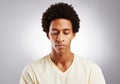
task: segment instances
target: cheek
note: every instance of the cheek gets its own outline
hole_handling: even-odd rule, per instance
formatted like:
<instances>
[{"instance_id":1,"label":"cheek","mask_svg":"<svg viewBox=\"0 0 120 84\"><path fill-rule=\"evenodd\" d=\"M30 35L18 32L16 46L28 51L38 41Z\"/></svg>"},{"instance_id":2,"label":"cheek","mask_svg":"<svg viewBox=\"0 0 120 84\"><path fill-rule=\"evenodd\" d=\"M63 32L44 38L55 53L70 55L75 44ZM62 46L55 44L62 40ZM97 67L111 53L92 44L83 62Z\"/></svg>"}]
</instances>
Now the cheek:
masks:
<instances>
[{"instance_id":1,"label":"cheek","mask_svg":"<svg viewBox=\"0 0 120 84\"><path fill-rule=\"evenodd\" d=\"M67 43L70 43L71 42L73 38L70 36L66 38Z\"/></svg>"},{"instance_id":2,"label":"cheek","mask_svg":"<svg viewBox=\"0 0 120 84\"><path fill-rule=\"evenodd\" d=\"M55 37L50 37L50 40L52 44L55 43L56 39Z\"/></svg>"}]
</instances>

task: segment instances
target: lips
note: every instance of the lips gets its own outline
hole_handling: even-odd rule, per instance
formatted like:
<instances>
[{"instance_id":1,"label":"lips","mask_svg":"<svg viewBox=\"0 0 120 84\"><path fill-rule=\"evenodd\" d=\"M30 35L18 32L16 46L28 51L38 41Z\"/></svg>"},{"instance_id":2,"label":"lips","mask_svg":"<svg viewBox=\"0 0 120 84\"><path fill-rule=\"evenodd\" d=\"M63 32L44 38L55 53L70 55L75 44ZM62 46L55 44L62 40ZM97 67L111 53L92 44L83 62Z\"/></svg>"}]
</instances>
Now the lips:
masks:
<instances>
[{"instance_id":1,"label":"lips","mask_svg":"<svg viewBox=\"0 0 120 84\"><path fill-rule=\"evenodd\" d=\"M59 44L55 46L58 48L63 48L67 45Z\"/></svg>"}]
</instances>

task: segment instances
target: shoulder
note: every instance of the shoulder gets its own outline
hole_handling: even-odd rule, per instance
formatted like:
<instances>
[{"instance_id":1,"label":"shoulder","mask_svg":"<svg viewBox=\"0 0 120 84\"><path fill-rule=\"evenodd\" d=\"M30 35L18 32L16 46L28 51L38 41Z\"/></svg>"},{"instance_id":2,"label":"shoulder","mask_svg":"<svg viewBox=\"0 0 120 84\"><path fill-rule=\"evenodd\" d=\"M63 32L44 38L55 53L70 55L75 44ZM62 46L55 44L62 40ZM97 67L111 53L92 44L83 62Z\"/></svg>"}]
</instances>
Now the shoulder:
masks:
<instances>
[{"instance_id":1,"label":"shoulder","mask_svg":"<svg viewBox=\"0 0 120 84\"><path fill-rule=\"evenodd\" d=\"M81 67L82 65L85 70L100 69L99 65L95 62L88 59L82 57L78 55L75 55L75 56L78 61L79 64L80 62Z\"/></svg>"},{"instance_id":2,"label":"shoulder","mask_svg":"<svg viewBox=\"0 0 120 84\"><path fill-rule=\"evenodd\" d=\"M40 65L45 64L48 60L49 55L46 55L37 60L32 62L32 63L29 64L32 66L36 66Z\"/></svg>"},{"instance_id":3,"label":"shoulder","mask_svg":"<svg viewBox=\"0 0 120 84\"><path fill-rule=\"evenodd\" d=\"M76 57L79 63L80 63L79 66L80 64L83 68L86 74L90 84L106 84L105 81L102 71L98 64L97 64L94 62L87 59L81 57L77 55Z\"/></svg>"},{"instance_id":4,"label":"shoulder","mask_svg":"<svg viewBox=\"0 0 120 84\"><path fill-rule=\"evenodd\" d=\"M23 71L28 71L29 72L39 69L37 68L41 69L48 63L48 59L49 55L48 55L41 57L41 58L30 63L25 66Z\"/></svg>"},{"instance_id":5,"label":"shoulder","mask_svg":"<svg viewBox=\"0 0 120 84\"><path fill-rule=\"evenodd\" d=\"M38 74L43 72L44 70L45 65L44 67L45 64L46 66L47 59L49 55L47 55L43 57L35 61L34 61L31 63L25 66L23 70L21 75L20 84L21 84L25 83L24 84L28 83L33 84L37 84L33 82L37 81L36 78Z\"/></svg>"}]
</instances>

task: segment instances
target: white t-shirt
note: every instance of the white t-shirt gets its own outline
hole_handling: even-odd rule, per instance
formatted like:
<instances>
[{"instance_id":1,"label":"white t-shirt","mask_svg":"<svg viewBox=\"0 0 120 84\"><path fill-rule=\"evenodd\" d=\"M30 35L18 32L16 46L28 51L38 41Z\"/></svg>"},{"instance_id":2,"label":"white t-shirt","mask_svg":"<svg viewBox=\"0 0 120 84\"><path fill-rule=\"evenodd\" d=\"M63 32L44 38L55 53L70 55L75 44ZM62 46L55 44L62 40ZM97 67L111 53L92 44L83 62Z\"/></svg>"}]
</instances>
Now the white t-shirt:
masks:
<instances>
[{"instance_id":1,"label":"white t-shirt","mask_svg":"<svg viewBox=\"0 0 120 84\"><path fill-rule=\"evenodd\" d=\"M20 81L20 84L106 84L101 70L98 65L93 62L89 61L84 59L79 56L75 55L74 58L73 62L69 68L64 72L60 71L57 67L52 61L50 57L50 55L48 55L44 57L34 62L33 62L25 67L22 73Z\"/></svg>"}]
</instances>

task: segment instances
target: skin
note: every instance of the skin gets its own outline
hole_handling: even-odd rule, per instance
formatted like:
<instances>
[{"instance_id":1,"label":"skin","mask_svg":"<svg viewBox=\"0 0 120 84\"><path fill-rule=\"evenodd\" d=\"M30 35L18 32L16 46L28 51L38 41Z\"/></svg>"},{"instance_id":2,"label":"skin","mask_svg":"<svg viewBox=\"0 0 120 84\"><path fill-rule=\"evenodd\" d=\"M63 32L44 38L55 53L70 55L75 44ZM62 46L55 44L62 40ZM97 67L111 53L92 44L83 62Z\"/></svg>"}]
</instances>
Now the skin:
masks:
<instances>
[{"instance_id":1,"label":"skin","mask_svg":"<svg viewBox=\"0 0 120 84\"><path fill-rule=\"evenodd\" d=\"M72 54L70 45L72 40L75 36L75 32L74 34L72 30L72 25L71 21L70 21L66 19L60 18L61 19L56 19L52 21L51 21L49 29L49 34L48 32L47 36L51 42L52 48L51 54L51 58L54 64L63 72L64 72L69 68L73 61L74 57L73 52Z\"/></svg>"}]
</instances>

